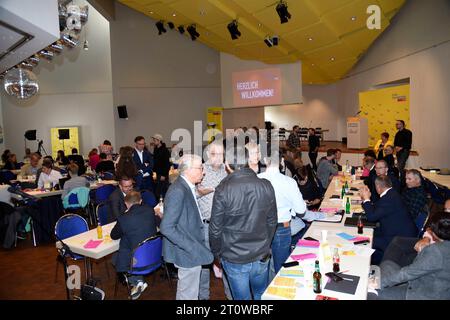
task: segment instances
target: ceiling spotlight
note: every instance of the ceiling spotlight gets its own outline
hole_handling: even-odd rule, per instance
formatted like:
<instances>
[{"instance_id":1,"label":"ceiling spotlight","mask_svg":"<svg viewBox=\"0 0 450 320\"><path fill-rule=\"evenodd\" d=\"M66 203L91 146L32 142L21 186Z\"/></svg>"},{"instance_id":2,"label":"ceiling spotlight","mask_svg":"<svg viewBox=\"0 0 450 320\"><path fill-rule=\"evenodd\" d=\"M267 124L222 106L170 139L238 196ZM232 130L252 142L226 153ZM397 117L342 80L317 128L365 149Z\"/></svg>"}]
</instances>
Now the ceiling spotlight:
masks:
<instances>
[{"instance_id":1,"label":"ceiling spotlight","mask_svg":"<svg viewBox=\"0 0 450 320\"><path fill-rule=\"evenodd\" d=\"M46 50L44 49L39 52L40 57L41 57L48 61L52 61L53 57L54 57L54 53L52 51Z\"/></svg>"},{"instance_id":2,"label":"ceiling spotlight","mask_svg":"<svg viewBox=\"0 0 450 320\"><path fill-rule=\"evenodd\" d=\"M69 49L73 48L77 46L79 42L79 36L76 34L68 30L61 33L61 37L60 39L63 45L69 48Z\"/></svg>"},{"instance_id":3,"label":"ceiling spotlight","mask_svg":"<svg viewBox=\"0 0 450 320\"><path fill-rule=\"evenodd\" d=\"M57 54L60 54L62 52L63 48L63 46L60 41L56 41L58 42L55 42L46 48L51 51L52 51Z\"/></svg>"},{"instance_id":4,"label":"ceiling spotlight","mask_svg":"<svg viewBox=\"0 0 450 320\"><path fill-rule=\"evenodd\" d=\"M355 21L356 20L356 16L352 16L351 19L351 21Z\"/></svg>"},{"instance_id":5,"label":"ceiling spotlight","mask_svg":"<svg viewBox=\"0 0 450 320\"><path fill-rule=\"evenodd\" d=\"M187 32L190 34L192 41L194 41L201 35L196 31L196 27L194 23L193 25L188 26L187 28Z\"/></svg>"},{"instance_id":6,"label":"ceiling spotlight","mask_svg":"<svg viewBox=\"0 0 450 320\"><path fill-rule=\"evenodd\" d=\"M309 41L313 41L313 38L311 37L308 38Z\"/></svg>"},{"instance_id":7,"label":"ceiling spotlight","mask_svg":"<svg viewBox=\"0 0 450 320\"><path fill-rule=\"evenodd\" d=\"M278 36L273 36L272 39L273 46L277 46L279 41L279 40Z\"/></svg>"},{"instance_id":8,"label":"ceiling spotlight","mask_svg":"<svg viewBox=\"0 0 450 320\"><path fill-rule=\"evenodd\" d=\"M168 25L170 29L174 29L175 26L174 23L170 22L168 22Z\"/></svg>"},{"instance_id":9,"label":"ceiling spotlight","mask_svg":"<svg viewBox=\"0 0 450 320\"><path fill-rule=\"evenodd\" d=\"M264 40L264 41L268 47L272 47L273 45L272 39L270 37L266 37Z\"/></svg>"},{"instance_id":10,"label":"ceiling spotlight","mask_svg":"<svg viewBox=\"0 0 450 320\"><path fill-rule=\"evenodd\" d=\"M288 8L287 3L285 3L282 1L280 1L276 7L276 10L280 18L280 20L281 24L286 23L287 23L290 18L291 18L291 14L288 12Z\"/></svg>"},{"instance_id":11,"label":"ceiling spotlight","mask_svg":"<svg viewBox=\"0 0 450 320\"><path fill-rule=\"evenodd\" d=\"M85 40L83 47L84 50L87 51L89 50L89 45L88 40Z\"/></svg>"},{"instance_id":12,"label":"ceiling spotlight","mask_svg":"<svg viewBox=\"0 0 450 320\"><path fill-rule=\"evenodd\" d=\"M330 59L331 61L335 61L335 57L331 57Z\"/></svg>"},{"instance_id":13,"label":"ceiling spotlight","mask_svg":"<svg viewBox=\"0 0 450 320\"><path fill-rule=\"evenodd\" d=\"M241 32L238 29L238 24L236 20L233 20L232 22L228 24L227 28L230 33L232 40L236 40L237 39L241 36Z\"/></svg>"},{"instance_id":14,"label":"ceiling spotlight","mask_svg":"<svg viewBox=\"0 0 450 320\"><path fill-rule=\"evenodd\" d=\"M156 26L158 30L158 35L162 35L160 34L165 33L168 31L164 28L164 24L162 20L161 20L156 23Z\"/></svg>"},{"instance_id":15,"label":"ceiling spotlight","mask_svg":"<svg viewBox=\"0 0 450 320\"><path fill-rule=\"evenodd\" d=\"M178 31L181 33L179 34L184 34L185 30L183 25L179 25L181 26L178 26Z\"/></svg>"}]
</instances>

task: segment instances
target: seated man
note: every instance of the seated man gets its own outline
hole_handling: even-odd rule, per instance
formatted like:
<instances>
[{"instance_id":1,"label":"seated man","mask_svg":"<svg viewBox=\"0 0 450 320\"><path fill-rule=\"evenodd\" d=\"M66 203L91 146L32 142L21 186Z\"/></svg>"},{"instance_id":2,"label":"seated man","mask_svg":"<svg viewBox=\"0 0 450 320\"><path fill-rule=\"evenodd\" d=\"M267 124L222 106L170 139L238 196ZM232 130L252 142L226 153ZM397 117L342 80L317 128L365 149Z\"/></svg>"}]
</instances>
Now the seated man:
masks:
<instances>
[{"instance_id":1,"label":"seated man","mask_svg":"<svg viewBox=\"0 0 450 320\"><path fill-rule=\"evenodd\" d=\"M402 266L391 260L384 259L380 266L381 272L381 288L378 294L378 299L409 300L424 300L450 299L450 219L447 214L441 213L436 222L431 224L430 235L435 242L425 247L418 253L416 258L408 265Z\"/></svg>"},{"instance_id":2,"label":"seated man","mask_svg":"<svg viewBox=\"0 0 450 320\"><path fill-rule=\"evenodd\" d=\"M142 200L139 192L131 191L125 196L125 202L127 210L122 215L117 218L117 222L112 230L110 235L113 240L121 239L118 252L113 258L113 263L117 272L127 272L131 270L130 262L133 254L133 250L145 239L154 236L157 232L155 222L153 208L145 205L141 205ZM138 299L141 294L146 288L147 284L144 280L143 276L129 276L128 280L132 287L131 294L131 298L134 300Z\"/></svg>"},{"instance_id":3,"label":"seated man","mask_svg":"<svg viewBox=\"0 0 450 320\"><path fill-rule=\"evenodd\" d=\"M376 203L370 202L371 194L369 190L365 185L360 191L361 198L363 201L362 206L369 222L379 222L380 225L374 231L373 243L372 247L376 250L372 256L372 264L379 264L383 256L385 250L391 241L396 236L401 236L410 237L417 236L418 231L413 221L410 216L406 207L402 201L401 196L392 188L392 184L389 177L385 176L378 176L375 181L376 192L380 195L380 199Z\"/></svg>"},{"instance_id":4,"label":"seated man","mask_svg":"<svg viewBox=\"0 0 450 320\"><path fill-rule=\"evenodd\" d=\"M421 175L419 171L415 169L406 170L406 186L408 187L403 190L402 195L403 200L409 211L414 222L419 215L419 214L425 212L426 207L427 203L427 196L425 191L422 185L422 179Z\"/></svg>"},{"instance_id":5,"label":"seated man","mask_svg":"<svg viewBox=\"0 0 450 320\"><path fill-rule=\"evenodd\" d=\"M82 155L79 155L78 152L77 148L72 148L72 154L68 156L68 159L70 163L74 163L77 164L78 168L79 175L82 175L86 173L86 169L85 162Z\"/></svg>"},{"instance_id":6,"label":"seated man","mask_svg":"<svg viewBox=\"0 0 450 320\"><path fill-rule=\"evenodd\" d=\"M378 161L377 161L374 168L375 168L376 176L371 175L370 178L372 179L369 183L372 185L368 187L372 193L371 198L372 201L375 202L379 200L379 196L375 191L375 178L378 176L387 176L390 178L392 185L393 189L395 189L399 194L401 191L401 187L400 182L396 176L390 171L389 172L389 167L387 164L384 160L380 160Z\"/></svg>"},{"instance_id":7,"label":"seated man","mask_svg":"<svg viewBox=\"0 0 450 320\"><path fill-rule=\"evenodd\" d=\"M118 186L110 195L108 199L108 223L116 221L119 216L126 210L126 207L124 199L127 194L133 191L133 183L134 183L133 179L124 176L120 178Z\"/></svg>"},{"instance_id":8,"label":"seated man","mask_svg":"<svg viewBox=\"0 0 450 320\"><path fill-rule=\"evenodd\" d=\"M108 156L104 153L100 153L100 156L99 154L100 161L97 165L95 170L98 174L102 175L107 172L109 172L112 174L114 174L115 170L114 162L112 160L108 160L107 157Z\"/></svg>"},{"instance_id":9,"label":"seated man","mask_svg":"<svg viewBox=\"0 0 450 320\"><path fill-rule=\"evenodd\" d=\"M41 157L37 153L33 153L30 157L30 163L23 166L22 167L20 173L21 176L29 176L33 175L36 176L38 172L38 171L41 167L40 161Z\"/></svg>"},{"instance_id":10,"label":"seated man","mask_svg":"<svg viewBox=\"0 0 450 320\"><path fill-rule=\"evenodd\" d=\"M309 209L317 209L321 203L322 197L319 187L315 180L312 172L308 170L307 166L303 166L297 170L297 172L293 178L297 181L298 187Z\"/></svg>"},{"instance_id":11,"label":"seated man","mask_svg":"<svg viewBox=\"0 0 450 320\"><path fill-rule=\"evenodd\" d=\"M56 170L53 169L53 162L49 159L44 159L42 166L42 172L39 176L38 182L37 184L39 189L45 188L44 187L46 183L51 183L52 187L53 187L58 184L59 184L59 179L63 178L60 172Z\"/></svg>"},{"instance_id":12,"label":"seated man","mask_svg":"<svg viewBox=\"0 0 450 320\"><path fill-rule=\"evenodd\" d=\"M68 172L70 176L70 179L65 182L64 185L63 192L61 196L62 199L74 189L80 187L89 187L89 183L86 178L82 176L78 176L78 166L74 163L72 163L68 165Z\"/></svg>"},{"instance_id":13,"label":"seated man","mask_svg":"<svg viewBox=\"0 0 450 320\"><path fill-rule=\"evenodd\" d=\"M338 174L338 170L337 166L333 164L333 160L334 160L336 155L334 149L328 149L327 152L327 156L320 159L317 169L317 176L321 183L323 188L326 190L333 176Z\"/></svg>"}]
</instances>

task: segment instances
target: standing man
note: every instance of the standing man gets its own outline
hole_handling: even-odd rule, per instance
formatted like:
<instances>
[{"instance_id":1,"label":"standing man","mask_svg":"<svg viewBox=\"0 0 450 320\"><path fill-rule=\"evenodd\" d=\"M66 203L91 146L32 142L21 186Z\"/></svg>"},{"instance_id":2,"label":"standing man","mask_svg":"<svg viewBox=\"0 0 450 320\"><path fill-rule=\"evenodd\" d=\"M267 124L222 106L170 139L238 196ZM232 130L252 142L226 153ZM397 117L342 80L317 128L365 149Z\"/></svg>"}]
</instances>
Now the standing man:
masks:
<instances>
[{"instance_id":1,"label":"standing man","mask_svg":"<svg viewBox=\"0 0 450 320\"><path fill-rule=\"evenodd\" d=\"M220 259L230 285L234 300L252 300L252 293L255 300L260 300L262 295L268 284L270 255L270 248L277 223L277 209L274 189L269 181L263 179L259 179L254 171L248 167L249 155L248 151L241 147L232 148L227 151L226 159L233 172L223 180L216 189L214 197L210 224L209 228L211 249L216 259Z\"/></svg>"},{"instance_id":2,"label":"standing man","mask_svg":"<svg viewBox=\"0 0 450 320\"><path fill-rule=\"evenodd\" d=\"M314 128L309 128L308 134L309 134L308 140L309 150L308 154L314 171L317 171L317 160L318 152L320 145L320 140L318 136L316 136Z\"/></svg>"},{"instance_id":3,"label":"standing man","mask_svg":"<svg viewBox=\"0 0 450 320\"><path fill-rule=\"evenodd\" d=\"M404 169L411 149L412 143L412 132L405 128L405 122L402 120L397 120L396 127L398 131L395 136L394 143L395 148L397 157L397 166L399 170L402 183L403 183L405 174L404 173Z\"/></svg>"},{"instance_id":4,"label":"standing man","mask_svg":"<svg viewBox=\"0 0 450 320\"><path fill-rule=\"evenodd\" d=\"M287 147L291 149L300 150L301 152L301 144L299 135L300 129L301 128L297 125L295 125L292 130L292 131L289 136L286 145L287 143Z\"/></svg>"},{"instance_id":5,"label":"standing man","mask_svg":"<svg viewBox=\"0 0 450 320\"><path fill-rule=\"evenodd\" d=\"M204 176L202 181L198 186L197 191L199 195L198 200L199 207L203 222L208 226L204 228L205 240L206 245L210 250L209 239L209 225L211 217L212 203L215 189L219 184L227 175L224 163L224 150L222 142L220 140L211 143L206 150L208 159L204 165ZM210 266L204 266L201 273L199 299L202 300L209 300L210 296ZM223 280L226 297L230 300L232 300L232 296L225 275L223 274Z\"/></svg>"},{"instance_id":6,"label":"standing man","mask_svg":"<svg viewBox=\"0 0 450 320\"><path fill-rule=\"evenodd\" d=\"M155 134L152 138L154 146L154 151L153 155L154 159L154 170L157 175L156 189L155 194L156 198L164 197L167 191L169 183L170 157L170 153L167 148L165 143L163 141L163 137L159 134Z\"/></svg>"},{"instance_id":7,"label":"standing man","mask_svg":"<svg viewBox=\"0 0 450 320\"><path fill-rule=\"evenodd\" d=\"M135 143L135 148L133 151L133 160L135 164L138 171L138 175L136 177L136 190L142 190L146 189L152 191L153 191L152 184L153 186L152 180L153 158L151 154L145 148L146 144L143 136L137 136L134 141Z\"/></svg>"},{"instance_id":8,"label":"standing man","mask_svg":"<svg viewBox=\"0 0 450 320\"><path fill-rule=\"evenodd\" d=\"M166 262L174 263L178 270L178 278L176 300L198 300L199 296L200 277L202 268L202 265L207 265L213 263L213 255L206 245L204 228L208 228L207 224L203 222L198 206L196 198L196 184L202 181L203 175L202 158L196 155L186 154L180 159L180 163L178 168L180 175L169 188L164 201L164 215L160 227L160 231L164 235L163 246L163 255Z\"/></svg>"}]
</instances>

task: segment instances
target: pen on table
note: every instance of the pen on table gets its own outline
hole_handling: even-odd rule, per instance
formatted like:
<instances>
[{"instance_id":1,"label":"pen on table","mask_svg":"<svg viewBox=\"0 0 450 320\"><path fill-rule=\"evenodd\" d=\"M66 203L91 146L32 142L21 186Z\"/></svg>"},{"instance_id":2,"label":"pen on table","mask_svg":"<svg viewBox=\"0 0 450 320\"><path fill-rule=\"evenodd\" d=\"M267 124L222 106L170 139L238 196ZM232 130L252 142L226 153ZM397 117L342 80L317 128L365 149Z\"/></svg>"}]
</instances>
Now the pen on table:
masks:
<instances>
[{"instance_id":1,"label":"pen on table","mask_svg":"<svg viewBox=\"0 0 450 320\"><path fill-rule=\"evenodd\" d=\"M352 281L352 282L355 280L348 278L343 278L342 276L342 279L348 281Z\"/></svg>"}]
</instances>

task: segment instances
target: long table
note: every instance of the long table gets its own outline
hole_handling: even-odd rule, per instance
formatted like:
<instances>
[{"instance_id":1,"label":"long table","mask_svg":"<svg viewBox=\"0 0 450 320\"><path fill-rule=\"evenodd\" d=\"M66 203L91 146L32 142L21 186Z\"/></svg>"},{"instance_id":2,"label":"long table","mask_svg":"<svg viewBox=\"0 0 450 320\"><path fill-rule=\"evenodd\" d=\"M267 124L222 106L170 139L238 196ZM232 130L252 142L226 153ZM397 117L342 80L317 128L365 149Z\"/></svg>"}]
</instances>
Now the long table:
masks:
<instances>
[{"instance_id":1,"label":"long table","mask_svg":"<svg viewBox=\"0 0 450 320\"><path fill-rule=\"evenodd\" d=\"M435 172L433 172L422 170L420 169L419 171L421 172L422 176L436 183L437 184L450 188L450 175L442 175Z\"/></svg>"},{"instance_id":2,"label":"long table","mask_svg":"<svg viewBox=\"0 0 450 320\"><path fill-rule=\"evenodd\" d=\"M46 191L38 189L33 190L25 191L28 194L36 197L41 198L58 195L62 194L63 190L56 190ZM102 186L105 185L111 184L112 185L117 185L118 183L117 181L113 180L105 180L101 181L96 181L90 185L89 189L93 190L97 189Z\"/></svg>"},{"instance_id":3,"label":"long table","mask_svg":"<svg viewBox=\"0 0 450 320\"><path fill-rule=\"evenodd\" d=\"M362 235L358 235L356 227L348 227L344 225L346 216L350 218L351 214L344 214L341 222L326 222L314 221L303 238L310 237L320 241L320 247L316 248L297 246L286 262L294 261L297 255L310 254L315 254L316 258L300 261L298 266L287 268L282 268L277 274L262 296L262 300L314 300L319 295L345 300L363 300L367 299L368 280L372 250L373 230L365 227ZM355 294L350 294L324 289L328 279L324 274L332 271L332 256L334 248L338 248L340 259L340 269L343 273L342 277L346 278L346 275L358 276L359 280ZM333 178L325 194L321 209L342 209L347 199L354 200L360 200L357 191L349 191L355 194L347 196L343 199L331 199L332 195L339 195L345 178L351 187L358 188L364 183L360 180L353 180L349 177L345 177L341 175ZM315 294L312 287L312 274L314 270L314 261L318 259L322 276L322 293ZM351 241L341 238L337 233L344 233L354 236L369 237L370 243L365 245L354 245ZM361 206L353 204L351 212L362 212ZM322 233L325 229L327 234L325 242L322 237Z\"/></svg>"}]
</instances>

